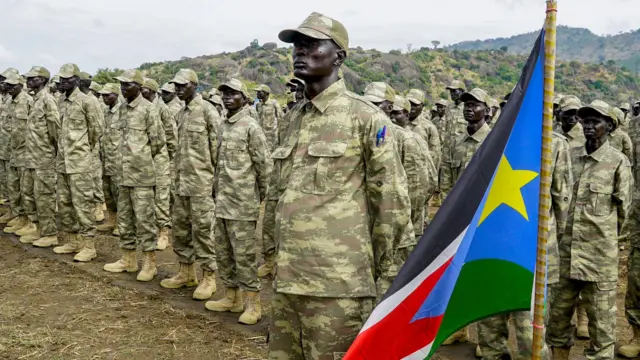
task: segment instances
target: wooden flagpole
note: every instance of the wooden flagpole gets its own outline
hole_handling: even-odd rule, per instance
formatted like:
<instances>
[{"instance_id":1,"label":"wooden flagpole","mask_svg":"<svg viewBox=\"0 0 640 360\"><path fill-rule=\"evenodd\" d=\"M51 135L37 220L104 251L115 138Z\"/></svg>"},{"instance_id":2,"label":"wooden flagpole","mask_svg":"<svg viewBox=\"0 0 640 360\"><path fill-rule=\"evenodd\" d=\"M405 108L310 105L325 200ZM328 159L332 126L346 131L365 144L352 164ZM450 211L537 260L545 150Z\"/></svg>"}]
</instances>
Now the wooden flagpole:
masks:
<instances>
[{"instance_id":1,"label":"wooden flagpole","mask_svg":"<svg viewBox=\"0 0 640 360\"><path fill-rule=\"evenodd\" d=\"M538 239L535 284L535 297L533 323L533 360L543 360L544 336L545 292L546 279L547 244L550 227L551 198L550 194L552 157L552 132L556 47L556 22L557 0L547 0L544 47L545 52L543 122L542 137L541 171L538 220Z\"/></svg>"}]
</instances>

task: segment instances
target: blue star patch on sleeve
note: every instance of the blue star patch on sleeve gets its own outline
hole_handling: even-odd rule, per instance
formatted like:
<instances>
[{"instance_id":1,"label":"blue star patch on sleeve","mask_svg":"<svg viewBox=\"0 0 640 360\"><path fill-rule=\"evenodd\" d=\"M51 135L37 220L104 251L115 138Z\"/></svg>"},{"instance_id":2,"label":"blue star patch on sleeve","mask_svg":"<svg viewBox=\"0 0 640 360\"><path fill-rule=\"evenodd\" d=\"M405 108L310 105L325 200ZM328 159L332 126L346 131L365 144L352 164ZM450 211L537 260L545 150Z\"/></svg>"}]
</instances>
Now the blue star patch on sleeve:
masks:
<instances>
[{"instance_id":1,"label":"blue star patch on sleeve","mask_svg":"<svg viewBox=\"0 0 640 360\"><path fill-rule=\"evenodd\" d=\"M376 146L378 147L383 144L384 144L386 135L387 126L385 125L383 128L378 130L376 137Z\"/></svg>"}]
</instances>

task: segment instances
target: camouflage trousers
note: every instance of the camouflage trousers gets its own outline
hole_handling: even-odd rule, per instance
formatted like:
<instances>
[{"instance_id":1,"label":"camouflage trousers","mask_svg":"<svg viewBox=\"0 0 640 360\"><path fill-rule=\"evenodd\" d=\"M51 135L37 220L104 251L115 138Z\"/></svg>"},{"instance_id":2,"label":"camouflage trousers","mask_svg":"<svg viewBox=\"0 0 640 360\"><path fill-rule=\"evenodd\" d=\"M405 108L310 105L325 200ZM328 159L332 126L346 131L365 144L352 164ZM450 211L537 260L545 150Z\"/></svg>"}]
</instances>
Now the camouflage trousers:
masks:
<instances>
[{"instance_id":1,"label":"camouflage trousers","mask_svg":"<svg viewBox=\"0 0 640 360\"><path fill-rule=\"evenodd\" d=\"M351 344L373 310L375 298L334 298L274 293L271 304L271 323L269 327L268 341L269 351L268 360L327 360L342 359Z\"/></svg>"},{"instance_id":2,"label":"camouflage trousers","mask_svg":"<svg viewBox=\"0 0 640 360\"><path fill-rule=\"evenodd\" d=\"M106 205L107 206L107 210L113 212L117 212L118 194L118 181L117 176L103 175L102 180L103 192Z\"/></svg>"},{"instance_id":3,"label":"camouflage trousers","mask_svg":"<svg viewBox=\"0 0 640 360\"><path fill-rule=\"evenodd\" d=\"M35 175L35 169L23 168L20 180L21 197L22 205L25 214L31 222L36 222L38 221L35 199L34 187Z\"/></svg>"},{"instance_id":4,"label":"camouflage trousers","mask_svg":"<svg viewBox=\"0 0 640 360\"><path fill-rule=\"evenodd\" d=\"M266 200L265 203L265 207L262 226L262 253L265 258L270 257L274 255L276 250L275 235L275 212L278 201L276 200Z\"/></svg>"},{"instance_id":5,"label":"camouflage trousers","mask_svg":"<svg viewBox=\"0 0 640 360\"><path fill-rule=\"evenodd\" d=\"M449 193L452 189L454 180L453 181L449 162L441 161L441 166L439 170L439 182L440 196L441 202L444 202Z\"/></svg>"},{"instance_id":6,"label":"camouflage trousers","mask_svg":"<svg viewBox=\"0 0 640 360\"><path fill-rule=\"evenodd\" d=\"M118 193L118 201L117 224L120 235L120 248L127 250L137 250L138 244L144 252L156 251L157 245L157 229L154 206L155 200L154 187L139 187L119 186Z\"/></svg>"},{"instance_id":7,"label":"camouflage trousers","mask_svg":"<svg viewBox=\"0 0 640 360\"><path fill-rule=\"evenodd\" d=\"M574 312L578 303L579 295L582 295L588 319L588 328L590 336L590 344L585 350L585 354L589 360L614 359L614 349L616 336L615 332L616 318L616 288L617 282L613 281L603 282L591 282L569 279L560 276L560 281L552 286L552 295L550 299L548 324L546 336L547 344L551 347L570 348L574 343L574 327L571 321Z\"/></svg>"},{"instance_id":8,"label":"camouflage trousers","mask_svg":"<svg viewBox=\"0 0 640 360\"><path fill-rule=\"evenodd\" d=\"M482 320L478 322L478 345L480 346L483 356L483 360L498 360L502 359L503 354L509 354L508 343L509 332L508 325L510 318L513 322L517 341L517 354L513 360L530 360L532 356L532 345L533 337L532 314L528 311L522 311L509 314L498 315ZM543 358L548 360L550 355L546 345L543 347Z\"/></svg>"},{"instance_id":9,"label":"camouflage trousers","mask_svg":"<svg viewBox=\"0 0 640 360\"><path fill-rule=\"evenodd\" d=\"M5 160L0 160L0 199L8 199L9 197L7 185L8 167L9 161Z\"/></svg>"},{"instance_id":10,"label":"camouflage trousers","mask_svg":"<svg viewBox=\"0 0 640 360\"><path fill-rule=\"evenodd\" d=\"M216 250L220 267L220 277L224 285L229 288L239 288L243 290L255 292L260 291L261 284L257 274L256 243L255 231L256 229L256 221L232 220L217 218L215 221L215 228Z\"/></svg>"},{"instance_id":11,"label":"camouflage trousers","mask_svg":"<svg viewBox=\"0 0 640 360\"><path fill-rule=\"evenodd\" d=\"M56 174L55 170L50 170L36 169L34 172L34 186L35 202L37 211L38 227L42 237L51 236L55 236L57 233L56 214ZM34 170L26 170L30 171Z\"/></svg>"},{"instance_id":12,"label":"camouflage trousers","mask_svg":"<svg viewBox=\"0 0 640 360\"><path fill-rule=\"evenodd\" d=\"M102 204L105 202L102 179L103 169L102 162L98 152L94 157L94 168L93 172L94 190L94 204ZM95 146L99 148L99 145Z\"/></svg>"},{"instance_id":13,"label":"camouflage trousers","mask_svg":"<svg viewBox=\"0 0 640 360\"><path fill-rule=\"evenodd\" d=\"M155 207L157 227L160 228L171 228L170 201L170 186L155 186Z\"/></svg>"},{"instance_id":14,"label":"camouflage trousers","mask_svg":"<svg viewBox=\"0 0 640 360\"><path fill-rule=\"evenodd\" d=\"M640 328L640 248L636 247L633 247L628 259L628 284L625 299L625 311L626 317L629 323L636 328Z\"/></svg>"},{"instance_id":15,"label":"camouflage trousers","mask_svg":"<svg viewBox=\"0 0 640 360\"><path fill-rule=\"evenodd\" d=\"M22 202L21 188L20 186L22 173L25 168L9 166L7 173L7 183L9 200L11 209L13 216L24 215L24 210Z\"/></svg>"},{"instance_id":16,"label":"camouflage trousers","mask_svg":"<svg viewBox=\"0 0 640 360\"><path fill-rule=\"evenodd\" d=\"M58 214L60 221L60 230L69 233L77 233L86 237L94 237L96 233L94 190L95 187L92 173L64 174L58 173L57 181Z\"/></svg>"},{"instance_id":17,"label":"camouflage trousers","mask_svg":"<svg viewBox=\"0 0 640 360\"><path fill-rule=\"evenodd\" d=\"M192 264L197 260L203 270L210 271L214 271L218 269L216 261L216 254L213 235L213 225L215 209L215 205L212 197L206 196L198 196L188 197L176 195L174 200L174 204L172 214L172 225L173 251L178 257L179 262L185 264Z\"/></svg>"}]
</instances>

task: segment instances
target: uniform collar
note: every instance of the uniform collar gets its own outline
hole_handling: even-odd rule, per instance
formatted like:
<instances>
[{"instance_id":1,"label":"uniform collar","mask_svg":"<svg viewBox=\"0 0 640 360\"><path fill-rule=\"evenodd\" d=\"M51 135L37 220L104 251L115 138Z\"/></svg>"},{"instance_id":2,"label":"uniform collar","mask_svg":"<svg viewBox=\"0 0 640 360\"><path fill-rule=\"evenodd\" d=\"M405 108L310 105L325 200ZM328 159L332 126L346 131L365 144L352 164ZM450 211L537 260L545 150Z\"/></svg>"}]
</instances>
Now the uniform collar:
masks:
<instances>
[{"instance_id":1,"label":"uniform collar","mask_svg":"<svg viewBox=\"0 0 640 360\"><path fill-rule=\"evenodd\" d=\"M44 97L44 93L49 90L45 89L47 88L44 88L38 92L34 94L33 99L34 97L34 101L36 101Z\"/></svg>"},{"instance_id":2,"label":"uniform collar","mask_svg":"<svg viewBox=\"0 0 640 360\"><path fill-rule=\"evenodd\" d=\"M15 99L12 99L13 103L17 103L26 97L31 95L28 95L25 91L21 91Z\"/></svg>"},{"instance_id":3,"label":"uniform collar","mask_svg":"<svg viewBox=\"0 0 640 360\"><path fill-rule=\"evenodd\" d=\"M203 100L202 96L198 94L193 99L186 107L191 111L193 111L202 105Z\"/></svg>"},{"instance_id":4,"label":"uniform collar","mask_svg":"<svg viewBox=\"0 0 640 360\"><path fill-rule=\"evenodd\" d=\"M143 97L141 93L140 93L137 98L133 101L127 104L129 107L134 108L138 106L142 101Z\"/></svg>"},{"instance_id":5,"label":"uniform collar","mask_svg":"<svg viewBox=\"0 0 640 360\"><path fill-rule=\"evenodd\" d=\"M181 103L181 100L176 96L168 103L166 104L168 105L176 103Z\"/></svg>"},{"instance_id":6,"label":"uniform collar","mask_svg":"<svg viewBox=\"0 0 640 360\"><path fill-rule=\"evenodd\" d=\"M469 135L467 130L467 134L466 138L471 138L478 142L479 143L483 141L487 136L491 129L490 128L487 124L486 121L481 128L472 135Z\"/></svg>"},{"instance_id":7,"label":"uniform collar","mask_svg":"<svg viewBox=\"0 0 640 360\"><path fill-rule=\"evenodd\" d=\"M65 96L65 100L67 100L71 102L73 102L79 97L81 92L77 87L72 93L70 96L66 97L66 93Z\"/></svg>"},{"instance_id":8,"label":"uniform collar","mask_svg":"<svg viewBox=\"0 0 640 360\"><path fill-rule=\"evenodd\" d=\"M317 108L320 113L324 113L329 106L338 98L347 91L347 89L343 79L340 79L334 83L326 89L311 100L305 100L305 104L310 103Z\"/></svg>"},{"instance_id":9,"label":"uniform collar","mask_svg":"<svg viewBox=\"0 0 640 360\"><path fill-rule=\"evenodd\" d=\"M586 150L586 146L582 146L582 154L580 154L584 157L590 157L599 162L603 159L605 155L609 152L611 147L608 140L602 145L602 146L592 153L591 154L587 154Z\"/></svg>"},{"instance_id":10,"label":"uniform collar","mask_svg":"<svg viewBox=\"0 0 640 360\"><path fill-rule=\"evenodd\" d=\"M241 110L231 117L226 119L227 122L232 124L236 122L242 118L246 116L249 116L250 108L248 107L243 107L242 110Z\"/></svg>"},{"instance_id":11,"label":"uniform collar","mask_svg":"<svg viewBox=\"0 0 640 360\"><path fill-rule=\"evenodd\" d=\"M580 137L583 133L583 129L581 124L579 123L577 123L569 132L565 133L565 136L571 139L574 139Z\"/></svg>"},{"instance_id":12,"label":"uniform collar","mask_svg":"<svg viewBox=\"0 0 640 360\"><path fill-rule=\"evenodd\" d=\"M118 112L122 104L122 102L118 101L117 102L113 107L114 108L109 109L110 114L111 113L115 113Z\"/></svg>"}]
</instances>

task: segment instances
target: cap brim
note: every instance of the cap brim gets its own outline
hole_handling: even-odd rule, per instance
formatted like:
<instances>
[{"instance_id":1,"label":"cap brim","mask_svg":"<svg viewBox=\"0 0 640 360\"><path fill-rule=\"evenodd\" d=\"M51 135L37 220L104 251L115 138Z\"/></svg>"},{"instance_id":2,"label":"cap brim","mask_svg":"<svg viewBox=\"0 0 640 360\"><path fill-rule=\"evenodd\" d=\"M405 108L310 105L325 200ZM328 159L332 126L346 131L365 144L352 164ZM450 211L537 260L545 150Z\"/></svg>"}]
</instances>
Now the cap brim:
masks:
<instances>
[{"instance_id":1,"label":"cap brim","mask_svg":"<svg viewBox=\"0 0 640 360\"><path fill-rule=\"evenodd\" d=\"M280 40L286 43L293 43L294 39L298 33L315 39L326 40L331 39L331 37L319 31L313 29L307 28L298 28L296 29L287 29L280 32L278 36Z\"/></svg>"},{"instance_id":2,"label":"cap brim","mask_svg":"<svg viewBox=\"0 0 640 360\"><path fill-rule=\"evenodd\" d=\"M460 100L463 102L470 100L475 100L486 104L487 103L483 100L478 98L472 94L470 93L465 93L461 95Z\"/></svg>"},{"instance_id":3,"label":"cap brim","mask_svg":"<svg viewBox=\"0 0 640 360\"><path fill-rule=\"evenodd\" d=\"M370 102L375 103L380 103L386 100L383 98L371 95L364 95L363 97Z\"/></svg>"},{"instance_id":4,"label":"cap brim","mask_svg":"<svg viewBox=\"0 0 640 360\"><path fill-rule=\"evenodd\" d=\"M446 89L449 90L463 90L463 91L465 90L459 87L449 86L447 86Z\"/></svg>"},{"instance_id":5,"label":"cap brim","mask_svg":"<svg viewBox=\"0 0 640 360\"><path fill-rule=\"evenodd\" d=\"M40 74L33 72L28 72L23 75L23 76L28 77L34 77L41 76Z\"/></svg>"},{"instance_id":6,"label":"cap brim","mask_svg":"<svg viewBox=\"0 0 640 360\"><path fill-rule=\"evenodd\" d=\"M570 105L572 106L568 106L560 109L560 111L564 111L579 110L580 108L581 107L574 105Z\"/></svg>"},{"instance_id":7,"label":"cap brim","mask_svg":"<svg viewBox=\"0 0 640 360\"><path fill-rule=\"evenodd\" d=\"M175 78L168 82L170 83L184 85L190 82L185 79L181 79Z\"/></svg>"},{"instance_id":8,"label":"cap brim","mask_svg":"<svg viewBox=\"0 0 640 360\"><path fill-rule=\"evenodd\" d=\"M128 78L119 76L114 78L120 82L125 82L129 83L134 82L133 79Z\"/></svg>"},{"instance_id":9,"label":"cap brim","mask_svg":"<svg viewBox=\"0 0 640 360\"><path fill-rule=\"evenodd\" d=\"M418 104L418 105L423 103L424 102L419 100L419 99L407 97L406 99L410 102L414 104Z\"/></svg>"},{"instance_id":10,"label":"cap brim","mask_svg":"<svg viewBox=\"0 0 640 360\"><path fill-rule=\"evenodd\" d=\"M405 110L404 107L398 106L394 104L393 107L393 111L401 111Z\"/></svg>"},{"instance_id":11,"label":"cap brim","mask_svg":"<svg viewBox=\"0 0 640 360\"><path fill-rule=\"evenodd\" d=\"M604 112L601 110L591 106L584 106L578 110L578 114L581 118L583 116L579 114L583 114L596 113L611 119L613 120L613 119L608 113Z\"/></svg>"},{"instance_id":12,"label":"cap brim","mask_svg":"<svg viewBox=\"0 0 640 360\"><path fill-rule=\"evenodd\" d=\"M70 78L76 76L75 74L71 73L59 73L56 75L60 78Z\"/></svg>"},{"instance_id":13,"label":"cap brim","mask_svg":"<svg viewBox=\"0 0 640 360\"><path fill-rule=\"evenodd\" d=\"M4 83L12 85L17 85L22 83L16 80L12 80L6 79L8 80L3 81Z\"/></svg>"},{"instance_id":14,"label":"cap brim","mask_svg":"<svg viewBox=\"0 0 640 360\"><path fill-rule=\"evenodd\" d=\"M102 95L114 94L113 92L102 90L98 91L98 93Z\"/></svg>"},{"instance_id":15,"label":"cap brim","mask_svg":"<svg viewBox=\"0 0 640 360\"><path fill-rule=\"evenodd\" d=\"M175 93L175 91L173 90L168 89L164 88L161 88L160 91L163 91L169 93Z\"/></svg>"}]
</instances>

